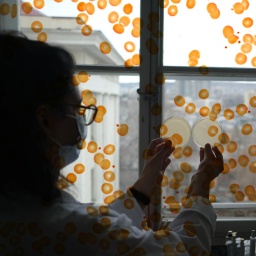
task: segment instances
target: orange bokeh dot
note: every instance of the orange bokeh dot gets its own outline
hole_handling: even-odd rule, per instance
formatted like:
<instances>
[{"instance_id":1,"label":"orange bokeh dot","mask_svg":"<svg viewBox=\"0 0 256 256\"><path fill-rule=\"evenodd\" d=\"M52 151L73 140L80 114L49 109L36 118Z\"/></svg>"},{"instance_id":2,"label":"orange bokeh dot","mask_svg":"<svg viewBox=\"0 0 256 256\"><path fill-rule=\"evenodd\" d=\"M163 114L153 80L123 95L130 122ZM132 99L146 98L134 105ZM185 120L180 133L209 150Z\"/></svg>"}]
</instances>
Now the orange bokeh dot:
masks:
<instances>
[{"instance_id":1,"label":"orange bokeh dot","mask_svg":"<svg viewBox=\"0 0 256 256\"><path fill-rule=\"evenodd\" d=\"M239 166L246 167L249 163L249 158L245 155L240 155L238 158L238 163L241 165Z\"/></svg>"},{"instance_id":2,"label":"orange bokeh dot","mask_svg":"<svg viewBox=\"0 0 256 256\"><path fill-rule=\"evenodd\" d=\"M131 33L133 37L137 38L140 37L140 28L134 27L136 28L133 28Z\"/></svg>"},{"instance_id":3,"label":"orange bokeh dot","mask_svg":"<svg viewBox=\"0 0 256 256\"><path fill-rule=\"evenodd\" d=\"M167 11L170 16L176 16L178 12L178 7L175 5L171 5L169 6Z\"/></svg>"},{"instance_id":4,"label":"orange bokeh dot","mask_svg":"<svg viewBox=\"0 0 256 256\"><path fill-rule=\"evenodd\" d=\"M249 101L249 104L254 108L256 108L256 96L252 96Z\"/></svg>"},{"instance_id":5,"label":"orange bokeh dot","mask_svg":"<svg viewBox=\"0 0 256 256\"><path fill-rule=\"evenodd\" d=\"M130 23L130 18L127 16L123 16L119 19L119 23L123 26L124 26L124 27L129 25Z\"/></svg>"},{"instance_id":6,"label":"orange bokeh dot","mask_svg":"<svg viewBox=\"0 0 256 256\"><path fill-rule=\"evenodd\" d=\"M158 1L159 6L162 8L166 8L169 4L169 0L165 0L163 1Z\"/></svg>"},{"instance_id":7,"label":"orange bokeh dot","mask_svg":"<svg viewBox=\"0 0 256 256\"><path fill-rule=\"evenodd\" d=\"M212 112L216 112L218 115L221 111L221 104L219 103L215 103L212 107Z\"/></svg>"},{"instance_id":8,"label":"orange bokeh dot","mask_svg":"<svg viewBox=\"0 0 256 256\"><path fill-rule=\"evenodd\" d=\"M204 117L208 116L209 112L209 108L206 106L204 106L200 108L199 113L200 115Z\"/></svg>"},{"instance_id":9,"label":"orange bokeh dot","mask_svg":"<svg viewBox=\"0 0 256 256\"><path fill-rule=\"evenodd\" d=\"M34 7L38 9L42 9L43 8L45 4L44 0L34 0L33 5L34 3Z\"/></svg>"},{"instance_id":10,"label":"orange bokeh dot","mask_svg":"<svg viewBox=\"0 0 256 256\"><path fill-rule=\"evenodd\" d=\"M79 13L76 17L76 23L80 25L83 25L87 23L88 19L88 15L85 13Z\"/></svg>"},{"instance_id":11,"label":"orange bokeh dot","mask_svg":"<svg viewBox=\"0 0 256 256\"><path fill-rule=\"evenodd\" d=\"M104 194L108 194L112 192L113 190L113 185L109 183L104 183L103 185L102 183L101 189Z\"/></svg>"},{"instance_id":12,"label":"orange bokeh dot","mask_svg":"<svg viewBox=\"0 0 256 256\"><path fill-rule=\"evenodd\" d=\"M115 173L112 171L106 171L104 174L104 179L109 182L113 182L115 179Z\"/></svg>"},{"instance_id":13,"label":"orange bokeh dot","mask_svg":"<svg viewBox=\"0 0 256 256\"><path fill-rule=\"evenodd\" d=\"M223 34L225 38L228 38L229 36L234 34L234 30L233 27L232 27L228 25L229 26L225 26L223 29Z\"/></svg>"},{"instance_id":14,"label":"orange bokeh dot","mask_svg":"<svg viewBox=\"0 0 256 256\"><path fill-rule=\"evenodd\" d=\"M198 94L201 99L207 99L209 96L209 91L206 89L202 89L198 92L200 93Z\"/></svg>"},{"instance_id":15,"label":"orange bokeh dot","mask_svg":"<svg viewBox=\"0 0 256 256\"><path fill-rule=\"evenodd\" d=\"M198 59L200 58L200 52L197 50L192 50L189 54L189 59L193 58Z\"/></svg>"},{"instance_id":16,"label":"orange bokeh dot","mask_svg":"<svg viewBox=\"0 0 256 256\"><path fill-rule=\"evenodd\" d=\"M117 132L120 136L124 136L128 134L129 126L126 124L122 124L118 127Z\"/></svg>"},{"instance_id":17,"label":"orange bokeh dot","mask_svg":"<svg viewBox=\"0 0 256 256\"><path fill-rule=\"evenodd\" d=\"M238 53L237 53L235 57L235 61L237 64L242 65L242 64L246 63L247 59L247 57L244 53L240 52Z\"/></svg>"},{"instance_id":18,"label":"orange bokeh dot","mask_svg":"<svg viewBox=\"0 0 256 256\"><path fill-rule=\"evenodd\" d=\"M184 156L189 157L192 155L193 151L193 150L190 146L186 146L186 148L185 146L182 152Z\"/></svg>"},{"instance_id":19,"label":"orange bokeh dot","mask_svg":"<svg viewBox=\"0 0 256 256\"><path fill-rule=\"evenodd\" d=\"M213 111L210 111L209 114L209 119L212 120L216 120L218 116L217 112Z\"/></svg>"},{"instance_id":20,"label":"orange bokeh dot","mask_svg":"<svg viewBox=\"0 0 256 256\"><path fill-rule=\"evenodd\" d=\"M111 164L111 162L107 159L102 159L99 164L103 170L106 170L110 168Z\"/></svg>"},{"instance_id":21,"label":"orange bokeh dot","mask_svg":"<svg viewBox=\"0 0 256 256\"><path fill-rule=\"evenodd\" d=\"M21 8L24 13L27 14L31 13L33 9L32 4L28 2L25 2L21 4Z\"/></svg>"},{"instance_id":22,"label":"orange bokeh dot","mask_svg":"<svg viewBox=\"0 0 256 256\"><path fill-rule=\"evenodd\" d=\"M216 4L212 2L211 2L207 4L207 11L210 13L216 11L218 9Z\"/></svg>"},{"instance_id":23,"label":"orange bokeh dot","mask_svg":"<svg viewBox=\"0 0 256 256\"><path fill-rule=\"evenodd\" d=\"M169 187L176 190L180 188L181 185L182 184L175 179L173 177L170 181L170 183Z\"/></svg>"},{"instance_id":24,"label":"orange bokeh dot","mask_svg":"<svg viewBox=\"0 0 256 256\"><path fill-rule=\"evenodd\" d=\"M16 18L18 13L18 9L17 4L13 4L11 10L11 16L12 18ZM0 14L1 12L1 6L0 8Z\"/></svg>"},{"instance_id":25,"label":"orange bokeh dot","mask_svg":"<svg viewBox=\"0 0 256 256\"><path fill-rule=\"evenodd\" d=\"M248 151L249 155L254 156L256 156L256 145L250 145L248 149Z\"/></svg>"},{"instance_id":26,"label":"orange bokeh dot","mask_svg":"<svg viewBox=\"0 0 256 256\"><path fill-rule=\"evenodd\" d=\"M235 199L238 201L243 201L245 197L244 193L241 191L236 191L235 194Z\"/></svg>"},{"instance_id":27,"label":"orange bokeh dot","mask_svg":"<svg viewBox=\"0 0 256 256\"><path fill-rule=\"evenodd\" d=\"M160 136L164 136L168 131L168 127L164 124L163 123L160 127Z\"/></svg>"},{"instance_id":28,"label":"orange bokeh dot","mask_svg":"<svg viewBox=\"0 0 256 256\"><path fill-rule=\"evenodd\" d=\"M251 63L253 67L256 67L256 56L251 59Z\"/></svg>"},{"instance_id":29,"label":"orange bokeh dot","mask_svg":"<svg viewBox=\"0 0 256 256\"><path fill-rule=\"evenodd\" d=\"M184 180L184 174L180 171L174 171L173 173L173 177L174 177L176 181L181 182Z\"/></svg>"},{"instance_id":30,"label":"orange bokeh dot","mask_svg":"<svg viewBox=\"0 0 256 256\"><path fill-rule=\"evenodd\" d=\"M174 158L178 159L182 158L182 147L176 147L173 153Z\"/></svg>"},{"instance_id":31,"label":"orange bokeh dot","mask_svg":"<svg viewBox=\"0 0 256 256\"><path fill-rule=\"evenodd\" d=\"M220 17L220 11L221 10L217 9L216 10L211 12L210 14L211 18L216 19Z\"/></svg>"},{"instance_id":32,"label":"orange bokeh dot","mask_svg":"<svg viewBox=\"0 0 256 256\"><path fill-rule=\"evenodd\" d=\"M222 154L224 153L224 148L222 144L220 142L219 144L218 142L217 147Z\"/></svg>"},{"instance_id":33,"label":"orange bokeh dot","mask_svg":"<svg viewBox=\"0 0 256 256\"><path fill-rule=\"evenodd\" d=\"M128 3L129 4L125 4L123 8L123 10L125 14L129 14L133 11L133 7L132 4Z\"/></svg>"},{"instance_id":34,"label":"orange bokeh dot","mask_svg":"<svg viewBox=\"0 0 256 256\"><path fill-rule=\"evenodd\" d=\"M244 124L242 127L241 131L243 135L249 135L252 131L253 129L251 124Z\"/></svg>"},{"instance_id":35,"label":"orange bokeh dot","mask_svg":"<svg viewBox=\"0 0 256 256\"><path fill-rule=\"evenodd\" d=\"M243 53L247 53L251 52L252 48L252 45L248 43L243 43L245 44L241 45L241 48L240 48Z\"/></svg>"},{"instance_id":36,"label":"orange bokeh dot","mask_svg":"<svg viewBox=\"0 0 256 256\"><path fill-rule=\"evenodd\" d=\"M192 171L192 167L189 163L185 162L182 162L180 165L180 169L185 173L190 173Z\"/></svg>"},{"instance_id":37,"label":"orange bokeh dot","mask_svg":"<svg viewBox=\"0 0 256 256\"><path fill-rule=\"evenodd\" d=\"M234 12L237 14L242 14L243 13L245 9L243 4L239 2L236 2L233 7Z\"/></svg>"},{"instance_id":38,"label":"orange bokeh dot","mask_svg":"<svg viewBox=\"0 0 256 256\"><path fill-rule=\"evenodd\" d=\"M252 162L249 164L249 168L250 172L255 173L256 173L256 162Z\"/></svg>"},{"instance_id":39,"label":"orange bokeh dot","mask_svg":"<svg viewBox=\"0 0 256 256\"><path fill-rule=\"evenodd\" d=\"M73 183L75 183L77 179L76 175L74 173L70 173L68 174L67 174L66 178L68 182Z\"/></svg>"},{"instance_id":40,"label":"orange bokeh dot","mask_svg":"<svg viewBox=\"0 0 256 256\"><path fill-rule=\"evenodd\" d=\"M224 110L223 114L225 118L225 119L229 120L233 119L235 115L233 111L230 109L228 108Z\"/></svg>"},{"instance_id":41,"label":"orange bokeh dot","mask_svg":"<svg viewBox=\"0 0 256 256\"><path fill-rule=\"evenodd\" d=\"M230 153L234 153L237 149L237 143L234 141L230 141L227 145L226 147L228 152Z\"/></svg>"},{"instance_id":42,"label":"orange bokeh dot","mask_svg":"<svg viewBox=\"0 0 256 256\"><path fill-rule=\"evenodd\" d=\"M181 135L177 133L176 133L171 136L171 140L173 144L173 146L175 146L181 144L183 141L183 139Z\"/></svg>"},{"instance_id":43,"label":"orange bokeh dot","mask_svg":"<svg viewBox=\"0 0 256 256\"><path fill-rule=\"evenodd\" d=\"M243 19L242 23L244 27L249 28L253 25L253 19L249 17L247 17Z\"/></svg>"},{"instance_id":44,"label":"orange bokeh dot","mask_svg":"<svg viewBox=\"0 0 256 256\"><path fill-rule=\"evenodd\" d=\"M95 14L94 13L95 11L95 7L94 6L91 2L87 2L86 6L86 10L89 15Z\"/></svg>"},{"instance_id":45,"label":"orange bokeh dot","mask_svg":"<svg viewBox=\"0 0 256 256\"><path fill-rule=\"evenodd\" d=\"M84 2L79 2L77 5L77 7L78 11L82 12L86 10L86 3Z\"/></svg>"},{"instance_id":46,"label":"orange bokeh dot","mask_svg":"<svg viewBox=\"0 0 256 256\"><path fill-rule=\"evenodd\" d=\"M194 103L190 103L186 106L185 111L187 114L193 114L196 110L196 105Z\"/></svg>"},{"instance_id":47,"label":"orange bokeh dot","mask_svg":"<svg viewBox=\"0 0 256 256\"><path fill-rule=\"evenodd\" d=\"M138 64L139 66L141 62L141 58L140 54L134 54L132 57L132 62L133 64L138 66Z\"/></svg>"},{"instance_id":48,"label":"orange bokeh dot","mask_svg":"<svg viewBox=\"0 0 256 256\"><path fill-rule=\"evenodd\" d=\"M234 34L230 34L227 38L229 43L232 44L236 43L239 38L238 36Z\"/></svg>"},{"instance_id":49,"label":"orange bokeh dot","mask_svg":"<svg viewBox=\"0 0 256 256\"><path fill-rule=\"evenodd\" d=\"M220 173L225 174L226 174L230 172L230 166L226 163L224 163L224 168L222 172Z\"/></svg>"},{"instance_id":50,"label":"orange bokeh dot","mask_svg":"<svg viewBox=\"0 0 256 256\"><path fill-rule=\"evenodd\" d=\"M125 50L128 52L133 52L135 49L135 44L133 42L129 41L127 41L124 45Z\"/></svg>"},{"instance_id":51,"label":"orange bokeh dot","mask_svg":"<svg viewBox=\"0 0 256 256\"><path fill-rule=\"evenodd\" d=\"M161 185L162 187L167 186L168 182L168 177L165 175L164 174L162 181L161 180Z\"/></svg>"},{"instance_id":52,"label":"orange bokeh dot","mask_svg":"<svg viewBox=\"0 0 256 256\"><path fill-rule=\"evenodd\" d=\"M11 9L10 5L7 3L2 3L0 6L0 15L8 15L10 13Z\"/></svg>"},{"instance_id":53,"label":"orange bokeh dot","mask_svg":"<svg viewBox=\"0 0 256 256\"><path fill-rule=\"evenodd\" d=\"M107 42L104 42L100 43L100 47L99 45L100 51L104 54L109 54L110 53L112 49L110 44Z\"/></svg>"},{"instance_id":54,"label":"orange bokeh dot","mask_svg":"<svg viewBox=\"0 0 256 256\"><path fill-rule=\"evenodd\" d=\"M134 201L131 199L126 199L125 201L124 199L124 204L125 208L130 209L132 209L134 206Z\"/></svg>"},{"instance_id":55,"label":"orange bokeh dot","mask_svg":"<svg viewBox=\"0 0 256 256\"><path fill-rule=\"evenodd\" d=\"M105 146L103 150L105 154L110 155L114 153L115 151L115 146L112 144L107 144L109 145Z\"/></svg>"},{"instance_id":56,"label":"orange bokeh dot","mask_svg":"<svg viewBox=\"0 0 256 256\"><path fill-rule=\"evenodd\" d=\"M185 104L185 98L183 96L179 95L178 95L174 97L174 102L176 106L181 107Z\"/></svg>"},{"instance_id":57,"label":"orange bokeh dot","mask_svg":"<svg viewBox=\"0 0 256 256\"><path fill-rule=\"evenodd\" d=\"M74 171L78 174L80 174L84 172L85 170L85 166L83 164L79 163L74 166Z\"/></svg>"},{"instance_id":58,"label":"orange bokeh dot","mask_svg":"<svg viewBox=\"0 0 256 256\"><path fill-rule=\"evenodd\" d=\"M219 142L223 144L227 144L230 140L228 134L226 133L222 133L220 134L219 134L218 138Z\"/></svg>"},{"instance_id":59,"label":"orange bokeh dot","mask_svg":"<svg viewBox=\"0 0 256 256\"><path fill-rule=\"evenodd\" d=\"M249 6L249 1L247 0L242 0L242 4L244 5L244 9L247 10Z\"/></svg>"},{"instance_id":60,"label":"orange bokeh dot","mask_svg":"<svg viewBox=\"0 0 256 256\"><path fill-rule=\"evenodd\" d=\"M109 0L109 3L113 6L117 6L121 4L122 0Z\"/></svg>"},{"instance_id":61,"label":"orange bokeh dot","mask_svg":"<svg viewBox=\"0 0 256 256\"><path fill-rule=\"evenodd\" d=\"M248 109L248 107L244 104L238 104L236 108L236 112L240 115L242 116L243 115L247 113Z\"/></svg>"},{"instance_id":62,"label":"orange bokeh dot","mask_svg":"<svg viewBox=\"0 0 256 256\"><path fill-rule=\"evenodd\" d=\"M42 42L46 42L48 37L46 33L44 32L42 32L38 34L37 39L38 41Z\"/></svg>"},{"instance_id":63,"label":"orange bokeh dot","mask_svg":"<svg viewBox=\"0 0 256 256\"><path fill-rule=\"evenodd\" d=\"M88 36L91 35L92 31L92 27L89 25L84 25L81 30L81 32L84 36Z\"/></svg>"},{"instance_id":64,"label":"orange bokeh dot","mask_svg":"<svg viewBox=\"0 0 256 256\"><path fill-rule=\"evenodd\" d=\"M107 196L104 200L104 203L107 204L111 204L115 201L116 201L117 198L116 195L109 195L111 196Z\"/></svg>"},{"instance_id":65,"label":"orange bokeh dot","mask_svg":"<svg viewBox=\"0 0 256 256\"><path fill-rule=\"evenodd\" d=\"M253 185L247 185L244 190L245 194L248 196L255 195L255 191L256 193L255 188Z\"/></svg>"},{"instance_id":66,"label":"orange bokeh dot","mask_svg":"<svg viewBox=\"0 0 256 256\"><path fill-rule=\"evenodd\" d=\"M217 134L219 130L217 126L213 125L214 126L210 126L208 129L208 135L211 137L217 136L215 135Z\"/></svg>"},{"instance_id":67,"label":"orange bokeh dot","mask_svg":"<svg viewBox=\"0 0 256 256\"><path fill-rule=\"evenodd\" d=\"M97 3L97 7L100 9L105 9L107 6L107 2L108 4L107 0L98 0Z\"/></svg>"},{"instance_id":68,"label":"orange bokeh dot","mask_svg":"<svg viewBox=\"0 0 256 256\"><path fill-rule=\"evenodd\" d=\"M239 191L240 185L235 183L234 183L230 185L229 188L230 192L234 194L235 192Z\"/></svg>"},{"instance_id":69,"label":"orange bokeh dot","mask_svg":"<svg viewBox=\"0 0 256 256\"><path fill-rule=\"evenodd\" d=\"M251 44L249 45L253 44L254 40L252 35L250 34L245 34L243 37L243 42L246 43Z\"/></svg>"},{"instance_id":70,"label":"orange bokeh dot","mask_svg":"<svg viewBox=\"0 0 256 256\"><path fill-rule=\"evenodd\" d=\"M39 21L33 21L31 24L31 30L36 33L38 33L42 31L43 27L42 23Z\"/></svg>"},{"instance_id":71,"label":"orange bokeh dot","mask_svg":"<svg viewBox=\"0 0 256 256\"><path fill-rule=\"evenodd\" d=\"M198 59L194 57L190 58L188 61L188 65L193 67L197 65L198 63Z\"/></svg>"},{"instance_id":72,"label":"orange bokeh dot","mask_svg":"<svg viewBox=\"0 0 256 256\"><path fill-rule=\"evenodd\" d=\"M124 31L124 26L122 24L118 23L119 24L115 24L113 27L113 30L118 34L122 34Z\"/></svg>"},{"instance_id":73,"label":"orange bokeh dot","mask_svg":"<svg viewBox=\"0 0 256 256\"><path fill-rule=\"evenodd\" d=\"M235 159L234 158L230 158L228 161L229 165L232 169L236 167L237 165L237 163Z\"/></svg>"},{"instance_id":74,"label":"orange bokeh dot","mask_svg":"<svg viewBox=\"0 0 256 256\"><path fill-rule=\"evenodd\" d=\"M87 82L89 79L89 74L85 71L79 71L77 75L78 80L83 83Z\"/></svg>"},{"instance_id":75,"label":"orange bokeh dot","mask_svg":"<svg viewBox=\"0 0 256 256\"><path fill-rule=\"evenodd\" d=\"M119 14L117 12L113 11L109 13L108 18L108 19L110 23L114 23L118 21L119 17Z\"/></svg>"},{"instance_id":76,"label":"orange bokeh dot","mask_svg":"<svg viewBox=\"0 0 256 256\"><path fill-rule=\"evenodd\" d=\"M186 3L187 8L191 9L194 8L194 7L196 3L196 1L194 0L187 0Z\"/></svg>"},{"instance_id":77,"label":"orange bokeh dot","mask_svg":"<svg viewBox=\"0 0 256 256\"><path fill-rule=\"evenodd\" d=\"M100 164L101 162L105 157L102 153L98 153L97 154L96 153L94 157L94 161L96 164Z\"/></svg>"}]
</instances>

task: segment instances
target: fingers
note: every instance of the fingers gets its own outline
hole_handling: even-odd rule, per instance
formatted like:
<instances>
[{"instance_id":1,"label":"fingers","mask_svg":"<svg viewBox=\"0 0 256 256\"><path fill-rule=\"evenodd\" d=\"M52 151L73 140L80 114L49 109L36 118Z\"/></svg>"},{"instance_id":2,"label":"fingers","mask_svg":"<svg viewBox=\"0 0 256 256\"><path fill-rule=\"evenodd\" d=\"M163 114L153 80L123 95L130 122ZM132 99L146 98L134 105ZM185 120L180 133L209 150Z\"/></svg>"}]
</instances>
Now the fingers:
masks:
<instances>
[{"instance_id":1,"label":"fingers","mask_svg":"<svg viewBox=\"0 0 256 256\"><path fill-rule=\"evenodd\" d=\"M208 143L205 144L204 152L204 156L205 160L212 160L214 159L214 155L210 144Z\"/></svg>"},{"instance_id":2,"label":"fingers","mask_svg":"<svg viewBox=\"0 0 256 256\"><path fill-rule=\"evenodd\" d=\"M176 148L172 146L172 144L171 140L167 140L164 144L164 145L161 149L155 156L155 157L160 158L159 160L163 162L164 162L164 160L168 158L172 153L175 149Z\"/></svg>"},{"instance_id":3,"label":"fingers","mask_svg":"<svg viewBox=\"0 0 256 256\"><path fill-rule=\"evenodd\" d=\"M203 161L204 157L204 148L200 147L200 151L199 154L200 158L200 162Z\"/></svg>"},{"instance_id":4,"label":"fingers","mask_svg":"<svg viewBox=\"0 0 256 256\"><path fill-rule=\"evenodd\" d=\"M217 148L216 146L212 148L213 152L214 152L217 159L221 161L223 161L223 155L222 154L218 148L218 146Z\"/></svg>"},{"instance_id":5,"label":"fingers","mask_svg":"<svg viewBox=\"0 0 256 256\"><path fill-rule=\"evenodd\" d=\"M148 149L152 150L154 152L159 145L160 144L164 142L165 141L161 138L155 138L157 139L153 139L150 143Z\"/></svg>"}]
</instances>

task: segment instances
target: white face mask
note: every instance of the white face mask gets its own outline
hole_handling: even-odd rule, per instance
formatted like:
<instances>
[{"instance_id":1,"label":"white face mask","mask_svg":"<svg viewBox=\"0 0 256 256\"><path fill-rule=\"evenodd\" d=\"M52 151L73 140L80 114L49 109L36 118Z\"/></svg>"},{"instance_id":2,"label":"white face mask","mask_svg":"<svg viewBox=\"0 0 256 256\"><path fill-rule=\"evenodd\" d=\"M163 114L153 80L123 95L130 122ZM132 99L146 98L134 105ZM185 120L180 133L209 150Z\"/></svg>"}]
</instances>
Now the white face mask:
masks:
<instances>
[{"instance_id":1,"label":"white face mask","mask_svg":"<svg viewBox=\"0 0 256 256\"><path fill-rule=\"evenodd\" d=\"M60 146L59 151L59 155L65 159L65 166L66 166L73 162L78 158L80 154L80 150L77 145L77 144L70 146L72 145L62 145L57 141L54 138L50 137ZM87 136L87 126L84 125L82 117L77 117L69 115L68 116L73 118L76 119L78 129L82 140L85 140Z\"/></svg>"}]
</instances>

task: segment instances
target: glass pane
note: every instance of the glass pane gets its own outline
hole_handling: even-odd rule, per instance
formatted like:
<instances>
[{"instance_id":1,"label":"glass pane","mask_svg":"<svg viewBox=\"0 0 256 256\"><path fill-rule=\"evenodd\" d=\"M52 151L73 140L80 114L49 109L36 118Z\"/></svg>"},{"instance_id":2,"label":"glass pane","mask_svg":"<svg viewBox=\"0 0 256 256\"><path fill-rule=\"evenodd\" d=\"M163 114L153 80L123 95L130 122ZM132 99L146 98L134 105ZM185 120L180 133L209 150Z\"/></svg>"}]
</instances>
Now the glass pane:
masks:
<instances>
[{"instance_id":1,"label":"glass pane","mask_svg":"<svg viewBox=\"0 0 256 256\"><path fill-rule=\"evenodd\" d=\"M103 202L107 203L108 197L116 191L120 190L124 191L135 182L138 176L138 111L139 107L138 96L136 90L138 87L138 76L126 76L125 78L117 74L115 75L89 74L85 71L76 72L74 79L82 94L83 102L85 105L94 104L98 107L98 112L94 123L88 127L87 136L85 143L79 158L63 170L64 177L74 179L74 185L70 186L70 190L77 199L82 202Z\"/></svg>"},{"instance_id":2,"label":"glass pane","mask_svg":"<svg viewBox=\"0 0 256 256\"><path fill-rule=\"evenodd\" d=\"M187 129L185 124L175 122L171 125L167 126L171 132L170 137L173 136L173 140L176 141L176 148L172 156L172 161L167 170L163 185L163 197L166 202L173 200L180 202L182 198L186 195L186 190L189 183L199 164L199 146L195 143L192 131L194 125L198 120L203 119L202 123L197 128L195 135L199 144L209 142L213 145L217 145L224 157L224 171L211 183L210 200L217 203L255 203L256 199L255 185L256 165L256 95L255 93L256 81L245 81L245 79L235 80L224 78L220 80L210 78L194 77L173 77L167 77L164 87L163 106L163 120L173 117L178 117L188 123L188 141L183 145L182 139L186 139L185 129ZM178 131L174 131L178 124ZM205 121L211 123L206 125ZM164 131L161 131L163 136Z\"/></svg>"},{"instance_id":3,"label":"glass pane","mask_svg":"<svg viewBox=\"0 0 256 256\"><path fill-rule=\"evenodd\" d=\"M44 42L55 43L62 45L74 54L77 64L81 65L85 64L90 65L101 65L138 66L140 61L139 53L140 29L140 1L133 1L133 2L117 0L79 1L75 0L63 1L45 1L29 0L21 3L20 22L20 29L30 38Z\"/></svg>"},{"instance_id":4,"label":"glass pane","mask_svg":"<svg viewBox=\"0 0 256 256\"><path fill-rule=\"evenodd\" d=\"M231 67L256 68L256 58L255 49L256 43L255 24L256 2L247 0L239 1L232 0L228 1L217 0L209 1L197 1L193 0L181 1L164 1L164 65L173 66L194 66L199 67L204 65L208 67Z\"/></svg>"}]
</instances>

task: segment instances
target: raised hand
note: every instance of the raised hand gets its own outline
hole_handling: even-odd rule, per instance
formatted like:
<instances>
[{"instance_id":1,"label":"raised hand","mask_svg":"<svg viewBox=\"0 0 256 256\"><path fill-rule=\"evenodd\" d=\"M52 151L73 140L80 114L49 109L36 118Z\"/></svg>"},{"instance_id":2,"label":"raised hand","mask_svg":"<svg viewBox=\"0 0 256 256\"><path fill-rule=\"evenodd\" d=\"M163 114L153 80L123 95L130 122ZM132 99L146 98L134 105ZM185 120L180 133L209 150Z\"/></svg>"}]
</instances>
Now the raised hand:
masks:
<instances>
[{"instance_id":1,"label":"raised hand","mask_svg":"<svg viewBox=\"0 0 256 256\"><path fill-rule=\"evenodd\" d=\"M191 182L187 196L188 197L195 195L203 196L204 197L208 199L209 197L210 184L212 180L216 178L224 169L224 165L223 158L222 154L216 146L212 148L211 148L210 144L206 143L205 148L200 148L200 164L199 164L197 172L192 176Z\"/></svg>"}]
</instances>

